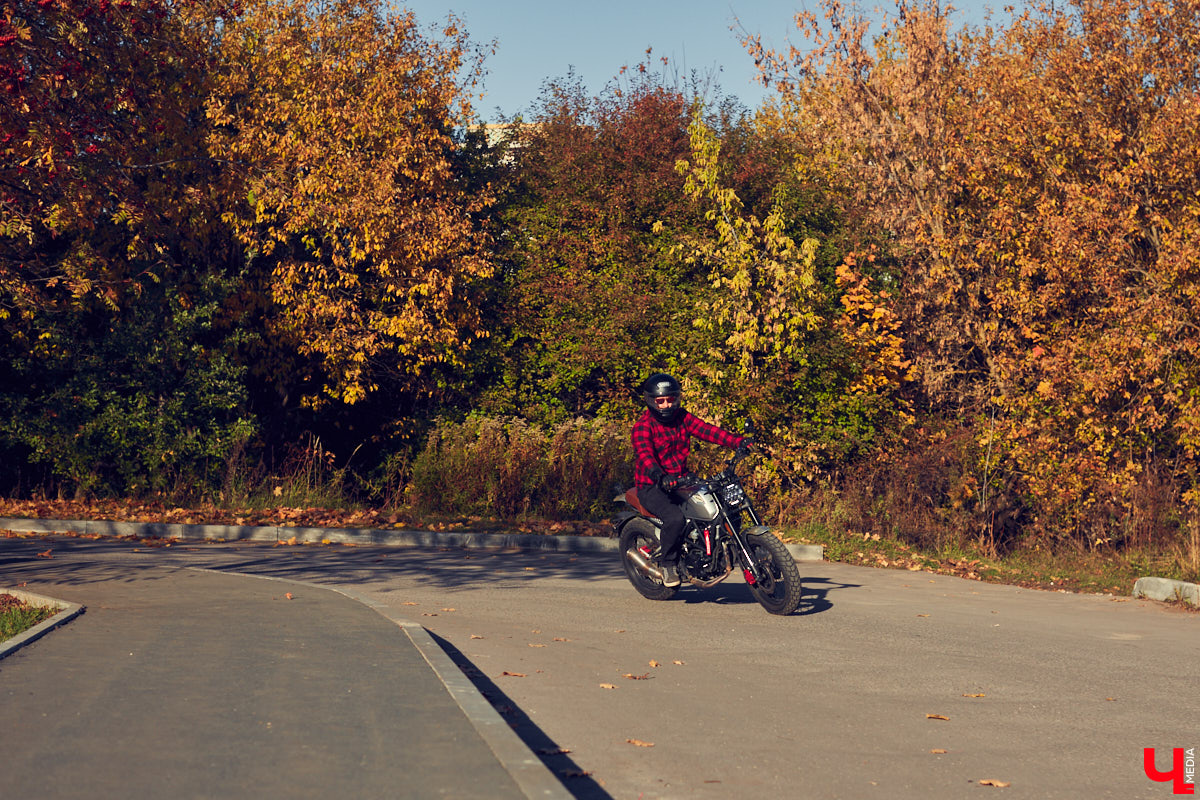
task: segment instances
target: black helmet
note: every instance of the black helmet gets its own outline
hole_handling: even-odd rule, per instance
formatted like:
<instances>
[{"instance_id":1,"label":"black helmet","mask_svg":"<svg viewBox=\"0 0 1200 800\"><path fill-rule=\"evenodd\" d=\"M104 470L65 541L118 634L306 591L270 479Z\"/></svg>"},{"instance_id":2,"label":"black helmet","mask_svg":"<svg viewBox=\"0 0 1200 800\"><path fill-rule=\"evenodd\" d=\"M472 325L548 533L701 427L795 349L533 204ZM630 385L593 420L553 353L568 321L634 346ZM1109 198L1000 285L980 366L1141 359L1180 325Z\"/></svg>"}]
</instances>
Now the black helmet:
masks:
<instances>
[{"instance_id":1,"label":"black helmet","mask_svg":"<svg viewBox=\"0 0 1200 800\"><path fill-rule=\"evenodd\" d=\"M681 392L682 388L678 380L672 376L664 373L656 373L649 376L641 385L640 389L643 400L651 412L663 423L670 423L676 420L682 412ZM670 401L661 405L657 402L659 398L671 398Z\"/></svg>"}]
</instances>

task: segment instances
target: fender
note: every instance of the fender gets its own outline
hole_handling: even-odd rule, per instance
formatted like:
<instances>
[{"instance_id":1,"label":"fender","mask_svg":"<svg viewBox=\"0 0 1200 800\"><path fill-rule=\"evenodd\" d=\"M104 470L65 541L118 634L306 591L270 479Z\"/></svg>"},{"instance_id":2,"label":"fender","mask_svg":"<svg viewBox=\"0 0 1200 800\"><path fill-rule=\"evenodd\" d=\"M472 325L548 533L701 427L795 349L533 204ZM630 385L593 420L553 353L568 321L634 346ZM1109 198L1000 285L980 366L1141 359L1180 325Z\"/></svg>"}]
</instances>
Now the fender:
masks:
<instances>
[{"instance_id":1,"label":"fender","mask_svg":"<svg viewBox=\"0 0 1200 800\"><path fill-rule=\"evenodd\" d=\"M626 509L616 514L611 520L611 523L618 534L626 523L632 519L641 516L630 509Z\"/></svg>"}]
</instances>

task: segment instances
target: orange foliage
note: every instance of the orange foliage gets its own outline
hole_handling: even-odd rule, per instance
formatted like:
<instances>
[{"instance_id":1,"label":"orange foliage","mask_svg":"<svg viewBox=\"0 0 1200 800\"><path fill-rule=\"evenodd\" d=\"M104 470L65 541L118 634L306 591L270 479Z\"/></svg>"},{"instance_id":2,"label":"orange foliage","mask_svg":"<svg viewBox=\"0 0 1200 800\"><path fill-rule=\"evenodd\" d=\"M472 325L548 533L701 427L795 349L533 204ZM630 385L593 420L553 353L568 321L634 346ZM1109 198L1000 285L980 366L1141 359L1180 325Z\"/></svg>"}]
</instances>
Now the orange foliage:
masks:
<instances>
[{"instance_id":1,"label":"orange foliage","mask_svg":"<svg viewBox=\"0 0 1200 800\"><path fill-rule=\"evenodd\" d=\"M1177 478L1193 515L1200 509L1200 330L1196 324L1200 307L1200 135L1200 3L1195 0L1081 0L1032 8L1006 28L950 32L945 11L937 1L901 4L901 12L873 47L865 43L866 26L834 0L824 0L825 20L801 13L797 25L817 44L813 50L774 53L748 42L780 90L785 111L809 122L807 147L858 190L848 201L867 226L890 232L895 253L907 261L900 307L903 334L933 409L978 419L979 445L999 454L1008 477L1016 477L1041 529L1075 534L1090 542L1118 534L1135 488L1150 464L1165 465Z\"/></svg>"}]
</instances>

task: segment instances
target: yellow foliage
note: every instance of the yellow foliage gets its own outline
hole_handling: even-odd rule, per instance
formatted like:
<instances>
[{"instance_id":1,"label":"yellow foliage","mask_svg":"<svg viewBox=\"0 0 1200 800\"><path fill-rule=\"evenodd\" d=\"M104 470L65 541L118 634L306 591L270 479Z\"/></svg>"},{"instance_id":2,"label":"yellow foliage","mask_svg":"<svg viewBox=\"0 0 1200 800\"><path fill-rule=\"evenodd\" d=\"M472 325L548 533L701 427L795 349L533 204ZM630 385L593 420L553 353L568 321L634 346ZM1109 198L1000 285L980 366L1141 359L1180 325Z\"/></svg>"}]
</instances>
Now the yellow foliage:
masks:
<instances>
[{"instance_id":1,"label":"yellow foliage","mask_svg":"<svg viewBox=\"0 0 1200 800\"><path fill-rule=\"evenodd\" d=\"M295 342L299 352L318 358L326 374L325 394L349 404L374 391L380 371L419 376L438 363L457 360L471 340L487 335L467 288L492 272L471 216L490 204L488 192L469 192L457 182L452 160L456 144L450 132L470 119L470 103L459 82L464 67L471 81L479 66L466 67L467 41L451 21L441 42L422 36L411 12L396 13L374 0L344 0L315 6L303 0L253 0L220 36L219 66L206 110L213 127L208 143L213 156L234 165L225 188L230 205L225 217L247 249L276 259L268 287L275 312L271 321L275 333Z\"/></svg>"}]
</instances>

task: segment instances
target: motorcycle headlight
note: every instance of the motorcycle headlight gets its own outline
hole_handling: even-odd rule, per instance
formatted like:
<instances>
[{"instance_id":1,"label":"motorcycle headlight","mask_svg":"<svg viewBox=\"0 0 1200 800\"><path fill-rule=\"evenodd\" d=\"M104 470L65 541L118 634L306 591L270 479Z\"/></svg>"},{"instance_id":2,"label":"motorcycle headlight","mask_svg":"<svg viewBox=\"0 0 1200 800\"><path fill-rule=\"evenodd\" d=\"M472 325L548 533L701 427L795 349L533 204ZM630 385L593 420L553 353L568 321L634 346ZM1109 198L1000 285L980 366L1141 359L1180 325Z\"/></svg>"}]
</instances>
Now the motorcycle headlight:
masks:
<instances>
[{"instance_id":1,"label":"motorcycle headlight","mask_svg":"<svg viewBox=\"0 0 1200 800\"><path fill-rule=\"evenodd\" d=\"M738 508L744 503L746 498L743 490L740 485L734 484L729 484L721 487L721 495L723 503L728 507L733 508Z\"/></svg>"}]
</instances>

